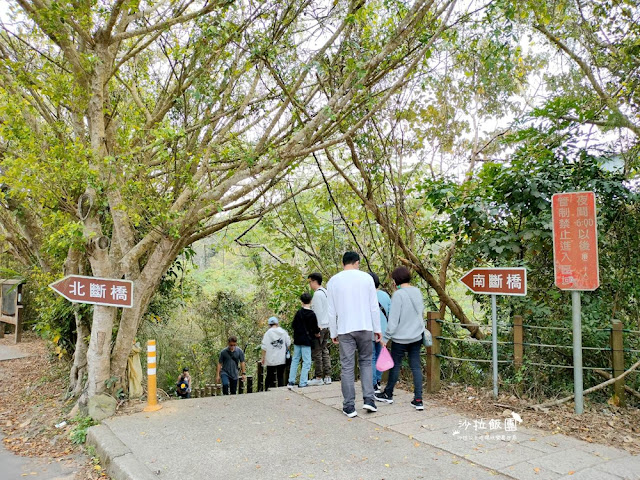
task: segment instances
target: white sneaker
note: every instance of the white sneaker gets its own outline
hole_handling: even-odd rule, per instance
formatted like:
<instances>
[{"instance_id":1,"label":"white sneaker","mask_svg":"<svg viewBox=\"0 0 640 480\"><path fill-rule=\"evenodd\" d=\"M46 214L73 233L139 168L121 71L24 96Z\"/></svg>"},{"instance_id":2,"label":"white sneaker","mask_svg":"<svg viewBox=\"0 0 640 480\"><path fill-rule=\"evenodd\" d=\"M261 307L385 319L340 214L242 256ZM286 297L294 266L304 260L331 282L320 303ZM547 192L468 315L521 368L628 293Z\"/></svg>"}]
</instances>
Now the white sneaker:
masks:
<instances>
[{"instance_id":1,"label":"white sneaker","mask_svg":"<svg viewBox=\"0 0 640 480\"><path fill-rule=\"evenodd\" d=\"M331 377L325 377L324 380L324 384L328 385L332 383Z\"/></svg>"},{"instance_id":2,"label":"white sneaker","mask_svg":"<svg viewBox=\"0 0 640 480\"><path fill-rule=\"evenodd\" d=\"M316 386L323 385L324 383L322 379L311 379L313 380L309 380L307 384L309 386Z\"/></svg>"}]
</instances>

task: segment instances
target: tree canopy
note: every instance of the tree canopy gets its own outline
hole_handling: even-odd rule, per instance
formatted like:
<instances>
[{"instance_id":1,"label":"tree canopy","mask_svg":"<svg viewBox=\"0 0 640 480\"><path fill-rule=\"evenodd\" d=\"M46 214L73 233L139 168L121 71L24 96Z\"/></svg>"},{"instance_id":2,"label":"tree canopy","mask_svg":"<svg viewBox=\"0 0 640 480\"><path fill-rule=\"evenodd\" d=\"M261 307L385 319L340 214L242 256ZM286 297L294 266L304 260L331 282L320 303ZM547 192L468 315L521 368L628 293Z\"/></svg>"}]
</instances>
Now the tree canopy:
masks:
<instances>
[{"instance_id":1,"label":"tree canopy","mask_svg":"<svg viewBox=\"0 0 640 480\"><path fill-rule=\"evenodd\" d=\"M636 303L637 293L617 266L634 246L629 236L637 222L636 184L640 128L638 68L640 64L640 13L631 0L541 2L426 0L405 1L265 2L190 0L100 0L95 2L15 0L3 14L0 33L0 226L3 266L18 271L43 287L66 272L134 280L135 308L49 308L50 293L38 291L41 318L72 318L76 332L72 391L90 396L105 390L109 379L121 382L129 353L147 308L179 257L190 256L190 245L238 224L235 245L258 254L273 287L298 274L307 269L335 273L341 249L359 250L367 267L387 273L398 263L409 265L423 280L434 308L452 313L477 338L484 336L453 286L452 275L473 264L518 263L540 273L540 292L549 287L550 244L549 199L554 192L587 188L597 191L602 221L603 279L601 313L614 304L612 315ZM635 262L624 260L627 269L635 271ZM530 301L547 302L541 293Z\"/></svg>"}]
</instances>

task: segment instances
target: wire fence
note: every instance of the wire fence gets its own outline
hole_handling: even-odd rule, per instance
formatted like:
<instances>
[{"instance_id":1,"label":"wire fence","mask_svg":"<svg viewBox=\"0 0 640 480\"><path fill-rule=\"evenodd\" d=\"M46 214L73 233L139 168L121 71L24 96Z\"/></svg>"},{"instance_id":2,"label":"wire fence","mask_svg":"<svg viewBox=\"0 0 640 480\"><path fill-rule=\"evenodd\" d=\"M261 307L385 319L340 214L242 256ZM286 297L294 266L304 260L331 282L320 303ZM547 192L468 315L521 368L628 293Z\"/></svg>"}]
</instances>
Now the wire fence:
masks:
<instances>
[{"instance_id":1,"label":"wire fence","mask_svg":"<svg viewBox=\"0 0 640 480\"><path fill-rule=\"evenodd\" d=\"M518 327L524 330L539 330L572 332L572 328L568 327L534 325L530 324L518 324L501 322L497 324L498 330L513 330ZM494 341L483 339L476 339L469 336L457 337L442 335L436 335L436 339L442 342L453 342L468 345L491 345ZM565 345L548 343L526 342L522 341L517 343L520 348L524 347L548 349L559 349L572 350L574 345ZM482 325L449 321L438 319L435 321L442 326L457 328L473 327L484 329L491 329L491 325ZM460 357L437 353L436 357L443 359L461 362L486 363L492 363L491 359ZM563 369L573 369L574 365L564 365L555 363L535 362L524 358L522 365ZM582 350L597 352L613 352L613 347L582 346ZM596 367L583 365L583 369L592 371L599 370L612 372L611 366ZM498 340L497 344L502 346L513 347L517 344L512 340ZM613 330L612 326L591 330L595 332L608 332L610 335ZM624 353L640 354L640 350L631 348L623 348ZM499 364L514 364L514 358L497 360ZM622 329L621 332L628 334L640 334L640 330ZM629 373L638 374L640 370Z\"/></svg>"},{"instance_id":2,"label":"wire fence","mask_svg":"<svg viewBox=\"0 0 640 480\"><path fill-rule=\"evenodd\" d=\"M571 365L548 364L527 361L526 364L531 365L547 367L556 368L572 369L575 367ZM585 370L597 370L612 371L612 368L608 367L593 367L583 366L582 369Z\"/></svg>"},{"instance_id":3,"label":"wire fence","mask_svg":"<svg viewBox=\"0 0 640 480\"><path fill-rule=\"evenodd\" d=\"M464 338L450 337L437 336L436 338L440 340L454 341L458 341L471 343L484 344L492 344L492 340L484 340L472 339L469 337ZM499 345L513 345L513 341L497 341L496 343Z\"/></svg>"},{"instance_id":4,"label":"wire fence","mask_svg":"<svg viewBox=\"0 0 640 480\"><path fill-rule=\"evenodd\" d=\"M556 348L560 348L573 349L573 345L566 345L544 344L536 343L522 342L522 345L527 346L535 347ZM582 350L605 351L612 351L611 347L594 347L582 346Z\"/></svg>"},{"instance_id":5,"label":"wire fence","mask_svg":"<svg viewBox=\"0 0 640 480\"><path fill-rule=\"evenodd\" d=\"M492 360L482 359L463 358L457 357L448 356L440 354L436 354L435 356L439 358L449 359L450 360L465 361L483 363L492 363ZM501 364L508 363L512 363L512 360L500 360L499 358L498 363Z\"/></svg>"}]
</instances>

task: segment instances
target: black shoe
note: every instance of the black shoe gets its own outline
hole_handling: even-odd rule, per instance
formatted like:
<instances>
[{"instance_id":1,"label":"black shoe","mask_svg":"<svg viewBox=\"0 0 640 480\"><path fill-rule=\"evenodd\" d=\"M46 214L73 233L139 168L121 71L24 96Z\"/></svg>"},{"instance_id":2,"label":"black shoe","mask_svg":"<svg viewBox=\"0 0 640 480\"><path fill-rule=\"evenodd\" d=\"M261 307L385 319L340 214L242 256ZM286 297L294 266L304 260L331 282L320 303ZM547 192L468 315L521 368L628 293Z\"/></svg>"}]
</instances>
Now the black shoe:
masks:
<instances>
[{"instance_id":1,"label":"black shoe","mask_svg":"<svg viewBox=\"0 0 640 480\"><path fill-rule=\"evenodd\" d=\"M369 412L377 412L377 408L374 401L372 400L366 400L363 406L363 409L367 410Z\"/></svg>"},{"instance_id":2,"label":"black shoe","mask_svg":"<svg viewBox=\"0 0 640 480\"><path fill-rule=\"evenodd\" d=\"M411 405L413 405L416 409L417 410L424 410L424 408L423 403L421 399L415 399L411 401Z\"/></svg>"},{"instance_id":3,"label":"black shoe","mask_svg":"<svg viewBox=\"0 0 640 480\"><path fill-rule=\"evenodd\" d=\"M377 382L374 386L374 392L375 394L379 394L382 393L381 385L378 383Z\"/></svg>"},{"instance_id":4,"label":"black shoe","mask_svg":"<svg viewBox=\"0 0 640 480\"><path fill-rule=\"evenodd\" d=\"M375 400L385 403L392 404L393 400L392 395L387 394L386 392L382 392L382 393L374 395Z\"/></svg>"},{"instance_id":5,"label":"black shoe","mask_svg":"<svg viewBox=\"0 0 640 480\"><path fill-rule=\"evenodd\" d=\"M357 416L357 413L354 407L344 407L343 410L343 415L344 413L347 417L352 418Z\"/></svg>"}]
</instances>

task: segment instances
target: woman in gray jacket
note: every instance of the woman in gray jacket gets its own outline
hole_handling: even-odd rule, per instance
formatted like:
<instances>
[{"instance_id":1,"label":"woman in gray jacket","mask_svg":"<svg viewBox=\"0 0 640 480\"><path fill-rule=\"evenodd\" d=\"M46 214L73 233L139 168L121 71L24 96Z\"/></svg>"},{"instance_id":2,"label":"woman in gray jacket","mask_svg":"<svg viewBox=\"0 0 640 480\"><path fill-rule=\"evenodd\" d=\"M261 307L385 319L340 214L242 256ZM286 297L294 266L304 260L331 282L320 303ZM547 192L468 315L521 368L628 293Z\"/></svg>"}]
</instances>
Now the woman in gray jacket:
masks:
<instances>
[{"instance_id":1,"label":"woman in gray jacket","mask_svg":"<svg viewBox=\"0 0 640 480\"><path fill-rule=\"evenodd\" d=\"M393 392L395 385L398 380L404 355L408 354L409 365L412 371L414 386L414 398L411 404L418 410L424 410L422 399L422 371L420 357L420 352L424 330L424 322L423 317L424 305L421 291L410 284L411 278L410 271L406 267L402 266L397 268L392 272L391 276L397 288L396 292L392 296L390 313L386 331L381 342L386 346L387 341L392 340L391 354L394 364L389 376L388 384L382 393L374 395L376 400L387 403L393 403Z\"/></svg>"}]
</instances>

